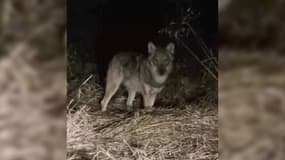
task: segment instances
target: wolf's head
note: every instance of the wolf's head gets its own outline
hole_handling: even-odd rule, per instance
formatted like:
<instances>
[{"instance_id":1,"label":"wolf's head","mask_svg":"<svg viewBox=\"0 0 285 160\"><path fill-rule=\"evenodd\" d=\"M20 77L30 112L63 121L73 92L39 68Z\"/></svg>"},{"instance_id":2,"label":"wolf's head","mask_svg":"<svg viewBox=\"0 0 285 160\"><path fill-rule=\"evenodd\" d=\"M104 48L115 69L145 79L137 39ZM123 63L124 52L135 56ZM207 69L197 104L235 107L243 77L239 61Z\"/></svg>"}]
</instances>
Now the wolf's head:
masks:
<instances>
[{"instance_id":1,"label":"wolf's head","mask_svg":"<svg viewBox=\"0 0 285 160\"><path fill-rule=\"evenodd\" d=\"M150 42L149 41L148 46L149 60L151 67L151 71L155 74L161 76L168 75L172 69L173 61L174 57L174 53L175 47L174 43L170 43L165 47L157 47L154 43Z\"/></svg>"}]
</instances>

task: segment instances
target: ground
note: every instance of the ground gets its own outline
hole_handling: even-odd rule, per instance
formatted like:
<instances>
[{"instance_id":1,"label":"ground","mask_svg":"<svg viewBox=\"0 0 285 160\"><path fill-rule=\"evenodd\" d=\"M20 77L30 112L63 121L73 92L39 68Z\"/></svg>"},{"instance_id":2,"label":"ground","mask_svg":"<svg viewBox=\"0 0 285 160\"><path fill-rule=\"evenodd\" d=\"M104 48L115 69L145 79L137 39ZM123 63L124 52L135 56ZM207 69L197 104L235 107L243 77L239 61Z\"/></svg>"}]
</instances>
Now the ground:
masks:
<instances>
[{"instance_id":1,"label":"ground","mask_svg":"<svg viewBox=\"0 0 285 160\"><path fill-rule=\"evenodd\" d=\"M221 49L219 58L219 109L212 106L193 103L185 104L185 107L171 107L159 106L155 113L147 114L143 114L136 116L130 113L126 113L123 109L114 109L105 114L100 113L99 109L85 102L80 104L81 108L74 113L69 112L67 116L67 150L69 159L165 159L220 159L240 160L247 159L255 160L266 159L281 160L285 152L284 142L285 132L284 122L285 112L284 105L285 94L284 90L285 78L285 58L279 53L274 53L274 51L255 51L243 50ZM103 89L97 86L98 90L95 95L85 99L92 103L100 99ZM123 96L120 96L114 100L114 108L124 100ZM86 89L79 89L76 95L84 99L84 92L86 95ZM82 86L88 84L86 80Z\"/></svg>"},{"instance_id":2,"label":"ground","mask_svg":"<svg viewBox=\"0 0 285 160\"><path fill-rule=\"evenodd\" d=\"M218 109L216 105L199 101L186 102L173 104L165 103L157 103L155 112L147 113L140 112L136 114L132 112L127 112L125 104L126 97L123 91L116 94L109 107L107 113L101 113L99 103L102 98L104 91L103 87L99 83L96 75L91 75L81 81L76 79L68 82L71 87L69 97L68 111L67 116L67 154L69 160L90 159L106 160L110 159L123 160L133 159L144 160L154 160L158 159L167 160L186 160L190 159L197 160L211 160L218 159ZM139 97L136 98L135 105L140 105ZM79 84L73 87L72 83ZM164 101L162 98L157 101Z\"/></svg>"}]
</instances>

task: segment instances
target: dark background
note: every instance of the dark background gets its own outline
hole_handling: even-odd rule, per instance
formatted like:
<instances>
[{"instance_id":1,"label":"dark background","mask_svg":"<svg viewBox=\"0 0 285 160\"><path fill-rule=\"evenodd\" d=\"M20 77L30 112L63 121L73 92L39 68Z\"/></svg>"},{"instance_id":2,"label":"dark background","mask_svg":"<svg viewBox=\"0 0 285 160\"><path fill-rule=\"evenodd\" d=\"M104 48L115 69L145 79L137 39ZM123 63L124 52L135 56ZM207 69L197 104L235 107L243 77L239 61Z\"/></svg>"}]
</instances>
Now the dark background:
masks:
<instances>
[{"instance_id":1,"label":"dark background","mask_svg":"<svg viewBox=\"0 0 285 160\"><path fill-rule=\"evenodd\" d=\"M120 51L135 51L146 52L147 46L147 42L151 40L160 45L164 45L173 40L165 36L162 36L157 33L160 29L168 25L172 20L180 19L189 7L190 8L197 13L201 13L193 25L196 32L200 35L210 49L211 48L217 51L217 34L218 12L217 1L213 0L119 0L86 0L82 1L74 0L67 0L67 18L68 40L68 49L77 49L80 53L80 57L81 61L90 61L96 63L98 71L102 74L104 74L108 63L114 54ZM193 44L191 47L195 48L195 44ZM180 46L176 47L178 51ZM202 53L197 52L198 55ZM191 59L189 61L191 64Z\"/></svg>"}]
</instances>

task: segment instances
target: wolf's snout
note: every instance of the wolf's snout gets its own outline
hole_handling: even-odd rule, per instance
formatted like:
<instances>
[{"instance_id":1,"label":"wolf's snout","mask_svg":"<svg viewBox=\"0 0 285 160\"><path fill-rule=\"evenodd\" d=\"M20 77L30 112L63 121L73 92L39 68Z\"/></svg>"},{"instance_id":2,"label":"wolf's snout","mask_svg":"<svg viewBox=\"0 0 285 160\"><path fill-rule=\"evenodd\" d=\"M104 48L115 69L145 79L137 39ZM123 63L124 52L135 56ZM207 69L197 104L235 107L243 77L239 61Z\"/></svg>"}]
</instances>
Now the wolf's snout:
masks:
<instances>
[{"instance_id":1,"label":"wolf's snout","mask_svg":"<svg viewBox=\"0 0 285 160\"><path fill-rule=\"evenodd\" d=\"M166 69L164 68L158 68L158 72L160 75L164 75L166 71Z\"/></svg>"}]
</instances>

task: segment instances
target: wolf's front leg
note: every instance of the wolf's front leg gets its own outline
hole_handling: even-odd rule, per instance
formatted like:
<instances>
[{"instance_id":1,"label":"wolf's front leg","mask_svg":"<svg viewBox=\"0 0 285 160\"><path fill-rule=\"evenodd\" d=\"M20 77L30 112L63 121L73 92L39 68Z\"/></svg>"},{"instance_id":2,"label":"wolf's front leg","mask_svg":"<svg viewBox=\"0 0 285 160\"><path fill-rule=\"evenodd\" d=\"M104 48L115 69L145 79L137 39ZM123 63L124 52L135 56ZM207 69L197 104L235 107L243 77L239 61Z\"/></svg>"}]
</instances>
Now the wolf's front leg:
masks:
<instances>
[{"instance_id":1,"label":"wolf's front leg","mask_svg":"<svg viewBox=\"0 0 285 160\"><path fill-rule=\"evenodd\" d=\"M155 102L156 96L156 94L145 94L144 96L143 94L144 104L144 108L148 111L152 111L153 108L152 108Z\"/></svg>"},{"instance_id":2,"label":"wolf's front leg","mask_svg":"<svg viewBox=\"0 0 285 160\"><path fill-rule=\"evenodd\" d=\"M136 92L134 91L129 90L128 93L127 105L127 109L128 111L132 111L133 109L133 102L135 98Z\"/></svg>"}]
</instances>

